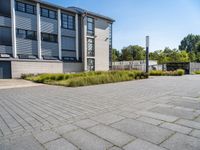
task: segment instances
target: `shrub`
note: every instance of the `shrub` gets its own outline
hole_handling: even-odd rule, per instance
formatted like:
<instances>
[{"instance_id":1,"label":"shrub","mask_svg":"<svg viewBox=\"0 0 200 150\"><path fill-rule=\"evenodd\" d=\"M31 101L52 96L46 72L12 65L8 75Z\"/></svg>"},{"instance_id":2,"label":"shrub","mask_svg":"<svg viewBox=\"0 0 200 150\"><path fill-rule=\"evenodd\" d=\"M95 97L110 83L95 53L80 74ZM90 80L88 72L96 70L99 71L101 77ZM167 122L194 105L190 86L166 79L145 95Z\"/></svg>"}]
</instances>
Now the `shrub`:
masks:
<instances>
[{"instance_id":1,"label":"shrub","mask_svg":"<svg viewBox=\"0 0 200 150\"><path fill-rule=\"evenodd\" d=\"M178 69L177 72L178 75L181 76L185 74L185 71L182 69Z\"/></svg>"},{"instance_id":2,"label":"shrub","mask_svg":"<svg viewBox=\"0 0 200 150\"><path fill-rule=\"evenodd\" d=\"M154 70L150 71L150 75L153 76L181 76L185 74L185 71L181 69L179 69L175 71L168 71Z\"/></svg>"},{"instance_id":3,"label":"shrub","mask_svg":"<svg viewBox=\"0 0 200 150\"><path fill-rule=\"evenodd\" d=\"M198 71L194 71L193 74L200 75L200 70L196 70Z\"/></svg>"}]
</instances>

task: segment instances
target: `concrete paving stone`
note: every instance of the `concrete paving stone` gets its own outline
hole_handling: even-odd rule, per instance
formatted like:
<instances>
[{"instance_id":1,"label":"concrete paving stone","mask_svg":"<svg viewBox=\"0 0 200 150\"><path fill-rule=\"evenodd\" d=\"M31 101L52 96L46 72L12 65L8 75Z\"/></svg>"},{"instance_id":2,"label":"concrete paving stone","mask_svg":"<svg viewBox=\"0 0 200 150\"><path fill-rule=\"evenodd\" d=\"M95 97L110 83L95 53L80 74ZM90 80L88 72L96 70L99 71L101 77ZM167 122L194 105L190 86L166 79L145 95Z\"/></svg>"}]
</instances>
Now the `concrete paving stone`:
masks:
<instances>
[{"instance_id":1,"label":"concrete paving stone","mask_svg":"<svg viewBox=\"0 0 200 150\"><path fill-rule=\"evenodd\" d=\"M13 143L10 143L0 144L0 150L46 150L31 136L26 136L28 137L23 137L16 139L18 140Z\"/></svg>"},{"instance_id":2,"label":"concrete paving stone","mask_svg":"<svg viewBox=\"0 0 200 150\"><path fill-rule=\"evenodd\" d=\"M86 120L82 120L74 123L76 125L84 129L94 126L98 124L98 122L88 119L84 119Z\"/></svg>"},{"instance_id":3,"label":"concrete paving stone","mask_svg":"<svg viewBox=\"0 0 200 150\"><path fill-rule=\"evenodd\" d=\"M120 148L115 146L109 149L110 150L123 150Z\"/></svg>"},{"instance_id":4,"label":"concrete paving stone","mask_svg":"<svg viewBox=\"0 0 200 150\"><path fill-rule=\"evenodd\" d=\"M4 135L3 134L0 128L0 137Z\"/></svg>"},{"instance_id":5,"label":"concrete paving stone","mask_svg":"<svg viewBox=\"0 0 200 150\"><path fill-rule=\"evenodd\" d=\"M179 118L177 117L172 116L168 115L164 115L159 113L157 113L146 111L138 111L140 112L136 112L140 115L141 115L156 119L169 122L173 122L177 120Z\"/></svg>"},{"instance_id":6,"label":"concrete paving stone","mask_svg":"<svg viewBox=\"0 0 200 150\"><path fill-rule=\"evenodd\" d=\"M184 134L188 134L193 130L190 128L179 125L171 123L163 123L161 126L161 127L166 128L172 130L176 132L179 132Z\"/></svg>"},{"instance_id":7,"label":"concrete paving stone","mask_svg":"<svg viewBox=\"0 0 200 150\"><path fill-rule=\"evenodd\" d=\"M174 116L185 119L193 119L199 115L198 113L193 112L186 110L175 108L158 107L151 109L152 112L160 113L162 114Z\"/></svg>"},{"instance_id":8,"label":"concrete paving stone","mask_svg":"<svg viewBox=\"0 0 200 150\"><path fill-rule=\"evenodd\" d=\"M173 150L199 150L200 148L200 140L196 138L189 136L177 133L163 143L160 145L168 149Z\"/></svg>"},{"instance_id":9,"label":"concrete paving stone","mask_svg":"<svg viewBox=\"0 0 200 150\"><path fill-rule=\"evenodd\" d=\"M47 143L45 144L44 145L47 150L78 150L78 148L72 144L70 143L66 140L62 138L55 140Z\"/></svg>"},{"instance_id":10,"label":"concrete paving stone","mask_svg":"<svg viewBox=\"0 0 200 150\"><path fill-rule=\"evenodd\" d=\"M159 97L150 101L152 101L152 102L160 104L166 104L170 102L174 99L174 96L170 96L168 95L166 96Z\"/></svg>"},{"instance_id":11,"label":"concrete paving stone","mask_svg":"<svg viewBox=\"0 0 200 150\"><path fill-rule=\"evenodd\" d=\"M200 130L193 130L190 134L190 135L200 139Z\"/></svg>"},{"instance_id":12,"label":"concrete paving stone","mask_svg":"<svg viewBox=\"0 0 200 150\"><path fill-rule=\"evenodd\" d=\"M165 129L152 125L142 122L135 120L127 119L125 119L112 125L112 127L114 127L122 131L132 135L139 138L143 139L156 144L159 144L173 134L173 132L167 129Z\"/></svg>"},{"instance_id":13,"label":"concrete paving stone","mask_svg":"<svg viewBox=\"0 0 200 150\"><path fill-rule=\"evenodd\" d=\"M98 122L108 125L121 120L125 118L124 117L117 115L109 113L107 113L105 114L93 117L91 119Z\"/></svg>"},{"instance_id":14,"label":"concrete paving stone","mask_svg":"<svg viewBox=\"0 0 200 150\"><path fill-rule=\"evenodd\" d=\"M200 123L200 116L198 117L193 121L198 122ZM200 111L199 112L200 114Z\"/></svg>"},{"instance_id":15,"label":"concrete paving stone","mask_svg":"<svg viewBox=\"0 0 200 150\"><path fill-rule=\"evenodd\" d=\"M9 142L9 139L1 139L0 137L0 144L2 144L3 145L4 143L4 145L9 144L10 140ZM0 147L1 149L1 146Z\"/></svg>"},{"instance_id":16,"label":"concrete paving stone","mask_svg":"<svg viewBox=\"0 0 200 150\"><path fill-rule=\"evenodd\" d=\"M123 116L123 117L135 119L139 117L140 116L136 114L131 112L124 111L118 114L122 116Z\"/></svg>"},{"instance_id":17,"label":"concrete paving stone","mask_svg":"<svg viewBox=\"0 0 200 150\"><path fill-rule=\"evenodd\" d=\"M129 135L114 128L108 126L102 125L97 125L97 126L90 128L87 130L102 138L110 142L114 145L121 147L131 141L137 138L134 137Z\"/></svg>"},{"instance_id":18,"label":"concrete paving stone","mask_svg":"<svg viewBox=\"0 0 200 150\"><path fill-rule=\"evenodd\" d=\"M175 123L188 127L198 129L200 129L200 123L198 122L188 120L182 119L179 120Z\"/></svg>"},{"instance_id":19,"label":"concrete paving stone","mask_svg":"<svg viewBox=\"0 0 200 150\"><path fill-rule=\"evenodd\" d=\"M78 127L71 124L67 124L69 125L59 126L61 127L56 127L54 130L55 132L61 135L71 131L77 130L78 128Z\"/></svg>"},{"instance_id":20,"label":"concrete paving stone","mask_svg":"<svg viewBox=\"0 0 200 150\"><path fill-rule=\"evenodd\" d=\"M65 134L64 137L65 138L71 143L72 143L82 150L105 150L111 148L113 145L110 143L100 138L93 134L81 129L68 133Z\"/></svg>"},{"instance_id":21,"label":"concrete paving stone","mask_svg":"<svg viewBox=\"0 0 200 150\"><path fill-rule=\"evenodd\" d=\"M159 125L165 121L163 121L159 120L147 117L140 117L136 120L142 121L153 125L157 125L155 126Z\"/></svg>"},{"instance_id":22,"label":"concrete paving stone","mask_svg":"<svg viewBox=\"0 0 200 150\"><path fill-rule=\"evenodd\" d=\"M178 106L189 108L196 109L200 109L200 103L196 102L180 101L175 101L168 103L171 104Z\"/></svg>"},{"instance_id":23,"label":"concrete paving stone","mask_svg":"<svg viewBox=\"0 0 200 150\"><path fill-rule=\"evenodd\" d=\"M173 107L178 110L188 111L192 112L196 112L194 113L198 115L199 113L200 112L196 111L196 109L189 108L178 106Z\"/></svg>"},{"instance_id":24,"label":"concrete paving stone","mask_svg":"<svg viewBox=\"0 0 200 150\"><path fill-rule=\"evenodd\" d=\"M42 132L34 134L34 137L42 144L46 143L53 140L60 138L60 136L54 132L52 131L45 131L43 132Z\"/></svg>"},{"instance_id":25,"label":"concrete paving stone","mask_svg":"<svg viewBox=\"0 0 200 150\"><path fill-rule=\"evenodd\" d=\"M140 139L136 139L136 140L123 147L124 149L125 150L167 150L164 148L160 147L156 145Z\"/></svg>"},{"instance_id":26,"label":"concrete paving stone","mask_svg":"<svg viewBox=\"0 0 200 150\"><path fill-rule=\"evenodd\" d=\"M134 103L133 107L134 109L141 110L141 109L146 110L150 109L155 107L156 103L152 102L144 101L146 102L136 104L136 106Z\"/></svg>"}]
</instances>

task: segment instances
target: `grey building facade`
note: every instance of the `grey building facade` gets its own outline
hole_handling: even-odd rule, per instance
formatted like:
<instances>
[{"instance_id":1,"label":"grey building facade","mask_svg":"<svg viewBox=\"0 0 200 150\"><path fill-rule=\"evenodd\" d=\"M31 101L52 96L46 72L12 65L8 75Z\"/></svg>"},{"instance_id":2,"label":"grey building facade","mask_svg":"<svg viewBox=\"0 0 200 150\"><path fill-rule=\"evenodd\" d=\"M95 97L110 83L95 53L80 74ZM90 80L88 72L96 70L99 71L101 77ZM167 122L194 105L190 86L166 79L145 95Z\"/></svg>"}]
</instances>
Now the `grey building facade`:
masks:
<instances>
[{"instance_id":1,"label":"grey building facade","mask_svg":"<svg viewBox=\"0 0 200 150\"><path fill-rule=\"evenodd\" d=\"M36 74L41 73L65 73L70 72L93 71L108 71L112 64L112 25L114 20L108 17L104 16L88 11L75 7L64 7L58 6L39 0L0 0L0 78L18 78L23 74L32 73Z\"/></svg>"}]
</instances>

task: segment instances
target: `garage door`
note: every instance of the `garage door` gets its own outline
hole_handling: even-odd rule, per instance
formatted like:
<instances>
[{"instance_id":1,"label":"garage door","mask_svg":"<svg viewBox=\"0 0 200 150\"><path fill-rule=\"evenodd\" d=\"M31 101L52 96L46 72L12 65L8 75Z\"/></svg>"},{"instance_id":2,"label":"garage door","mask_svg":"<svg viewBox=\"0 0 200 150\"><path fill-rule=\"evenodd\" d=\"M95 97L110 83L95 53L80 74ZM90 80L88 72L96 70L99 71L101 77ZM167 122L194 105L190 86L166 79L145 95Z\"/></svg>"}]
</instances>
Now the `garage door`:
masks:
<instances>
[{"instance_id":1,"label":"garage door","mask_svg":"<svg viewBox=\"0 0 200 150\"><path fill-rule=\"evenodd\" d=\"M11 62L5 61L0 61L0 79L10 79L11 77Z\"/></svg>"}]
</instances>

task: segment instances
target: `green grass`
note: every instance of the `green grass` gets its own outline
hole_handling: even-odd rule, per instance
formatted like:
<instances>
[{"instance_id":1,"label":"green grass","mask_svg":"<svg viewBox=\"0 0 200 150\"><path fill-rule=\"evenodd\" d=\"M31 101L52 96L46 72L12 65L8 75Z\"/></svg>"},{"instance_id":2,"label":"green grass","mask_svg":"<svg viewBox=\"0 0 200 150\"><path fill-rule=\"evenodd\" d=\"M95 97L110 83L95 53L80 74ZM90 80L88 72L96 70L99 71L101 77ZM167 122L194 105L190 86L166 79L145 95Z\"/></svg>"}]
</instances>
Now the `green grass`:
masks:
<instances>
[{"instance_id":1,"label":"green grass","mask_svg":"<svg viewBox=\"0 0 200 150\"><path fill-rule=\"evenodd\" d=\"M41 83L53 85L57 85L71 87L75 87L93 85L110 83L114 83L118 82L135 80L139 79L143 79L148 78L148 74L145 73L141 71L137 71L131 70L133 71L111 71L105 72L101 71L97 72L88 72L73 74L48 74L30 75L32 74L26 75L22 75L22 78L28 80L39 83Z\"/></svg>"},{"instance_id":2,"label":"green grass","mask_svg":"<svg viewBox=\"0 0 200 150\"><path fill-rule=\"evenodd\" d=\"M200 70L196 70L198 71L194 71L193 74L198 75L200 75Z\"/></svg>"},{"instance_id":3,"label":"green grass","mask_svg":"<svg viewBox=\"0 0 200 150\"><path fill-rule=\"evenodd\" d=\"M154 70L150 71L150 74L148 75L153 76L181 76L185 74L185 71L181 69L179 69L175 71L168 71Z\"/></svg>"}]
</instances>

